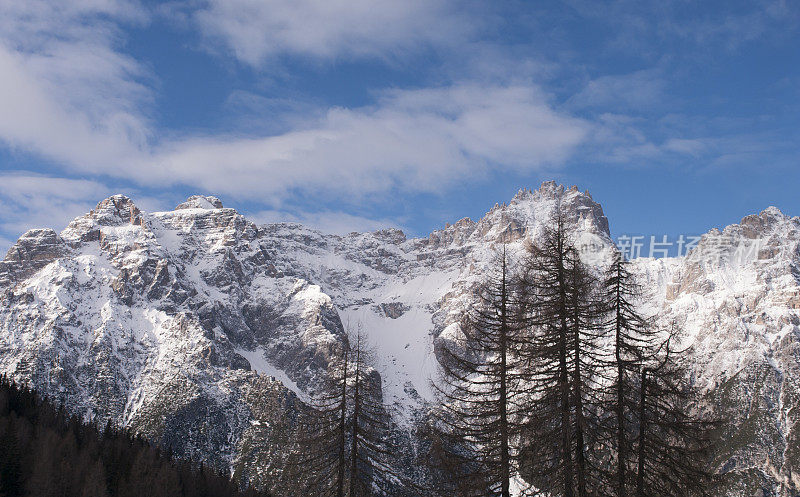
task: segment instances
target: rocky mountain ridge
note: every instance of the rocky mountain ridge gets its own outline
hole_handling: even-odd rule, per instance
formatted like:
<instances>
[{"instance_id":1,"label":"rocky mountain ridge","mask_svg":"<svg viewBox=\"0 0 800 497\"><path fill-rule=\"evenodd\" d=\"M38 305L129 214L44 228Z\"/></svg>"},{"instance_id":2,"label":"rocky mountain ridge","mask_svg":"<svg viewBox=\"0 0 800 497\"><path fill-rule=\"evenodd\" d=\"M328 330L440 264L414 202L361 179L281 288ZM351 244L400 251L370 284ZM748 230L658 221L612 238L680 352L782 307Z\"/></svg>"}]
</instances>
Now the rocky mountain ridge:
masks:
<instances>
[{"instance_id":1,"label":"rocky mountain ridge","mask_svg":"<svg viewBox=\"0 0 800 497\"><path fill-rule=\"evenodd\" d=\"M507 204L498 204L477 222L466 218L422 238L410 238L396 229L336 236L293 224L255 225L214 197L193 196L170 212L145 213L122 195L110 197L59 233L49 229L33 229L22 236L0 263L0 372L29 383L79 413L127 425L189 457L202 458L233 471L247 482L280 488L283 467L291 456L292 423L329 360L340 353L347 325L362 324L376 350L385 403L393 411L399 430L413 438L413 423L431 395L429 381L436 369L435 343L453 333L460 311L470 304L474 285L502 242L515 254L538 235L557 205L563 210L587 261L601 267L613 250L608 221L591 195L547 181L538 190L522 190ZM800 221L771 208L722 230L711 230L685 258L635 260L636 271L649 291L641 305L664 326L675 323L686 331L682 340L690 347L695 373L724 414L736 422L726 435L726 469L737 470L736 495L796 495L797 437L798 325L800 321Z\"/></svg>"}]
</instances>

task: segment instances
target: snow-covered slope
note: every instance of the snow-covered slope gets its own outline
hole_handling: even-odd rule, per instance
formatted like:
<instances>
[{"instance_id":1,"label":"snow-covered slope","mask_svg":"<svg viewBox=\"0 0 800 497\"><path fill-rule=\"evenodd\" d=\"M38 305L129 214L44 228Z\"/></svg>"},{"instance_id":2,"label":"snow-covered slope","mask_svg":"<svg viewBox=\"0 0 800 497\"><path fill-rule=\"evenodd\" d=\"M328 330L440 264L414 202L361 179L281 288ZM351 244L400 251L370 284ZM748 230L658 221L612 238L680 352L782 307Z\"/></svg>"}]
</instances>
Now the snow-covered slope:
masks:
<instances>
[{"instance_id":1,"label":"snow-covered slope","mask_svg":"<svg viewBox=\"0 0 800 497\"><path fill-rule=\"evenodd\" d=\"M800 420L800 260L800 218L786 216L773 206L758 214L745 217L741 223L709 231L685 258L657 261L637 260L642 277L652 281L654 290L649 303L663 327L676 326L683 331L683 344L691 347L689 360L697 382L715 402L720 417L729 420L719 458L725 468L737 470L731 495L800 495L800 436L797 425Z\"/></svg>"},{"instance_id":2,"label":"snow-covered slope","mask_svg":"<svg viewBox=\"0 0 800 497\"><path fill-rule=\"evenodd\" d=\"M319 284L334 301L345 327L361 323L376 351L379 371L383 379L385 402L395 407L401 419L431 396L429 383L436 366L433 343L446 326L457 320L459 311L471 302L471 290L485 267L495 255L499 244L505 242L512 252L522 252L526 240L534 238L560 202L569 216L569 222L576 228L582 243L595 249L597 253L587 250L587 256L606 257L611 245L607 221L600 206L587 194L548 182L536 191L522 190L506 205L497 205L478 222L465 218L424 238L408 239L399 230L387 230L370 233L354 233L343 237L327 235L293 224L278 224L263 227L268 233L263 242L268 251L277 254L275 265L282 274L291 274Z\"/></svg>"},{"instance_id":3,"label":"snow-covered slope","mask_svg":"<svg viewBox=\"0 0 800 497\"><path fill-rule=\"evenodd\" d=\"M272 459L264 460L264 447L286 447L293 421L285 414L297 411L298 399L284 387L305 388L341 347L343 331L332 300L316 286L298 277L277 277L269 256L259 242L260 229L213 198L192 198L172 212L144 214L125 196L115 196L100 202L95 210L73 221L60 235L50 230L30 230L11 248L0 266L0 369L64 402L74 412L127 425L187 456L242 471L249 480L278 479L281 465ZM286 371L291 381L283 382L258 373L271 371Z\"/></svg>"},{"instance_id":4,"label":"snow-covered slope","mask_svg":"<svg viewBox=\"0 0 800 497\"><path fill-rule=\"evenodd\" d=\"M383 383L384 401L393 411L400 426L409 425L430 394L429 380L436 367L435 341L445 338L472 297L473 288L503 242L514 255L535 237L560 203L587 260L601 266L612 251L607 218L589 195L548 182L535 191L522 190L507 204L497 205L478 222L466 218L422 238L407 239L398 229L332 236L294 224L255 225L213 197L194 196L170 212L143 213L124 195L106 199L59 234L47 229L30 230L10 249L0 269L0 370L63 401L76 412L125 424L187 456L200 457L231 469L247 481L281 486L282 468L291 456L291 435L298 410L332 357L340 353L346 326L362 325L371 338ZM771 209L720 232L711 231L686 259L638 260L635 267L649 290L644 306L665 323L675 322L686 330L684 340L692 349L697 378L738 425L729 435L726 454L730 467L742 470L742 483L787 492L797 463L796 404L798 313L798 221ZM755 252L736 248L747 244L759 246ZM709 258L708 253L736 256Z\"/></svg>"}]
</instances>

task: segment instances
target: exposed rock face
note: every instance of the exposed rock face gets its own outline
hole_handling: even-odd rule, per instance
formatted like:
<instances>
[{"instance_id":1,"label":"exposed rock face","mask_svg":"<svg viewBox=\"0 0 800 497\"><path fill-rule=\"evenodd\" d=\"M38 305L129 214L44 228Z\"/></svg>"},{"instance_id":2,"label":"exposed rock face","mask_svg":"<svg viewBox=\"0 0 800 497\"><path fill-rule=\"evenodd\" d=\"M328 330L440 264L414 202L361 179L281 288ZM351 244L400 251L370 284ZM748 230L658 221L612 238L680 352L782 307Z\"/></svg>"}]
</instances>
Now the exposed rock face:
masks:
<instances>
[{"instance_id":1,"label":"exposed rock face","mask_svg":"<svg viewBox=\"0 0 800 497\"><path fill-rule=\"evenodd\" d=\"M387 317L392 319L396 319L403 315L410 308L407 306L399 302L392 302L388 303L382 303L378 306L375 306L374 309L378 312L383 313Z\"/></svg>"},{"instance_id":2,"label":"exposed rock face","mask_svg":"<svg viewBox=\"0 0 800 497\"><path fill-rule=\"evenodd\" d=\"M92 212L73 221L59 236L51 230L30 230L10 251L2 265L0 308L0 370L30 383L78 413L130 426L153 439L171 446L178 454L205 459L220 467L239 468L269 446L285 446L292 423L286 412L299 401L280 381L269 377L282 375L299 393L325 368L330 357L339 352L345 336L336 309L319 287L297 277L278 277L270 271L270 257L258 241L260 229L231 209L224 209L219 202L195 197L173 212L144 214L125 196L115 196L101 202ZM279 467L267 464L256 473L246 473L253 482L279 480ZM268 366L252 365L242 354L263 362Z\"/></svg>"},{"instance_id":3,"label":"exposed rock face","mask_svg":"<svg viewBox=\"0 0 800 497\"><path fill-rule=\"evenodd\" d=\"M175 210L188 209L223 209L223 204L217 197L211 196L194 195L190 197L184 202L175 207Z\"/></svg>"},{"instance_id":4,"label":"exposed rock face","mask_svg":"<svg viewBox=\"0 0 800 497\"><path fill-rule=\"evenodd\" d=\"M716 402L719 415L730 420L725 442L719 458L724 467L738 470L736 488L728 491L733 495L799 495L800 448L797 424L800 420L800 315L796 304L800 290L799 248L800 244L800 217L789 218L773 207L759 214L745 217L741 223L707 233L685 258L662 262L661 268L652 268L653 261L639 260L640 270L651 277L657 274L661 283L655 287L650 303L664 327L675 323L684 333L683 342L692 349L690 359L696 380Z\"/></svg>"},{"instance_id":5,"label":"exposed rock face","mask_svg":"<svg viewBox=\"0 0 800 497\"><path fill-rule=\"evenodd\" d=\"M393 229L344 236L328 235L294 224L255 225L214 197L194 196L170 212L143 213L125 196L110 197L58 234L51 230L30 230L17 242L0 265L0 370L61 400L75 412L125 424L183 454L230 468L246 481L281 488L281 469L292 450L292 430L303 400L345 341L345 326L361 323L376 348L385 404L396 407L398 425L410 424L431 394L428 384L436 366L435 345L456 335L460 312L472 303L474 287L504 242L513 258L538 236L555 208L561 205L585 259L600 268L612 252L608 221L599 205L587 194L548 182L536 191L522 190L507 204L497 205L477 222L466 218L422 238L410 238ZM685 259L638 260L634 266L650 292L641 305L665 324L674 322L684 328L696 379L734 422L720 459L740 476L739 489L729 495L753 495L758 489L793 496L800 455L797 435L800 299L798 256L800 221L770 209L723 230L711 230Z\"/></svg>"},{"instance_id":6,"label":"exposed rock face","mask_svg":"<svg viewBox=\"0 0 800 497\"><path fill-rule=\"evenodd\" d=\"M25 278L66 254L67 247L63 240L53 230L49 229L32 229L25 233L9 250L5 258L0 264L0 286L6 286Z\"/></svg>"}]
</instances>

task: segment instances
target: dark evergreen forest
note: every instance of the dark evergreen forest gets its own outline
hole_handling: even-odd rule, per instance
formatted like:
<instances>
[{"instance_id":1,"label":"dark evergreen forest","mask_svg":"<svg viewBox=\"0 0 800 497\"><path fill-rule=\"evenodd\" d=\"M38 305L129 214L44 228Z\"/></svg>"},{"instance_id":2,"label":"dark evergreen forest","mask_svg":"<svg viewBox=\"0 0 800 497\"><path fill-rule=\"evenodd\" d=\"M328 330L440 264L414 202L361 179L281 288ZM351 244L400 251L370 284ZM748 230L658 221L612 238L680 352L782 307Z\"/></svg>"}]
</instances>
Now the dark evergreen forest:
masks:
<instances>
[{"instance_id":1,"label":"dark evergreen forest","mask_svg":"<svg viewBox=\"0 0 800 497\"><path fill-rule=\"evenodd\" d=\"M28 389L2 377L0 381L0 497L136 497L140 496L161 497L268 497L268 495L251 489L242 490L226 475L194 462L175 459L169 452L154 446L142 438L109 425L102 428L91 422L86 423Z\"/></svg>"}]
</instances>

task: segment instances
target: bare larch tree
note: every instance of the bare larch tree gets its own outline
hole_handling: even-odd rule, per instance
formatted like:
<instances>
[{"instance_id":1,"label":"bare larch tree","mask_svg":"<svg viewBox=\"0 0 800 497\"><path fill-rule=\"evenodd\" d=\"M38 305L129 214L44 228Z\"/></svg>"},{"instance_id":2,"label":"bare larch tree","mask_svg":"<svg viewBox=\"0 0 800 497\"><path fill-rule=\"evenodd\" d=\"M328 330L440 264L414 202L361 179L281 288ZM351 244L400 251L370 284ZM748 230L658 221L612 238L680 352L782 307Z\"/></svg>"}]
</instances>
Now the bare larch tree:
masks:
<instances>
[{"instance_id":1,"label":"bare larch tree","mask_svg":"<svg viewBox=\"0 0 800 497\"><path fill-rule=\"evenodd\" d=\"M524 406L519 399L524 373L518 352L522 344L521 328L517 319L519 312L514 279L509 268L509 262L504 248L497 256L494 264L484 282L477 291L477 302L465 313L460 326L461 335L440 347L440 381L435 384L440 400L440 412L437 420L449 443L445 445L455 449L449 455L451 464L460 471L452 476L463 480L454 486L463 495L510 497L511 477L516 473L517 441L520 426L521 410Z\"/></svg>"},{"instance_id":2,"label":"bare larch tree","mask_svg":"<svg viewBox=\"0 0 800 497\"><path fill-rule=\"evenodd\" d=\"M566 228L563 214L558 210L529 251L521 283L524 290L529 341L524 354L531 379L526 388L529 405L528 425L524 455L523 474L534 484L531 493L585 497L594 494L593 489L600 485L599 466L593 459L591 449L600 436L597 408L600 396L597 367L601 364L602 307L597 290L597 280L582 262Z\"/></svg>"},{"instance_id":3,"label":"bare larch tree","mask_svg":"<svg viewBox=\"0 0 800 497\"><path fill-rule=\"evenodd\" d=\"M603 298L607 312L605 324L609 332L613 349L605 363L609 380L602 409L608 414L606 421L607 436L606 445L616 464L607 468L609 484L607 491L618 497L627 497L635 472L632 467L636 455L633 450L633 432L638 423L637 396L640 374L645 363L656 351L660 342L653 326L637 311L636 304L642 290L628 268L629 263L620 252L614 251L611 263L605 271L603 285Z\"/></svg>"},{"instance_id":4,"label":"bare larch tree","mask_svg":"<svg viewBox=\"0 0 800 497\"><path fill-rule=\"evenodd\" d=\"M637 458L636 497L682 497L709 496L724 480L713 471L711 458L715 442L715 431L721 426L721 421L710 417L705 411L697 387L691 384L687 370L681 364L680 352L673 352L670 347L675 334L673 330L656 357L642 367L639 378L637 411L639 428L636 443Z\"/></svg>"},{"instance_id":5,"label":"bare larch tree","mask_svg":"<svg viewBox=\"0 0 800 497\"><path fill-rule=\"evenodd\" d=\"M390 416L383 404L380 378L372 365L372 354L369 349L363 327L359 324L356 331L350 332L341 360L330 365L327 376L313 400L311 410L303 417L300 440L303 455L296 468L298 482L305 490L313 495L343 497L369 497L377 491L391 492L403 479L396 473L388 445L390 441Z\"/></svg>"}]
</instances>

